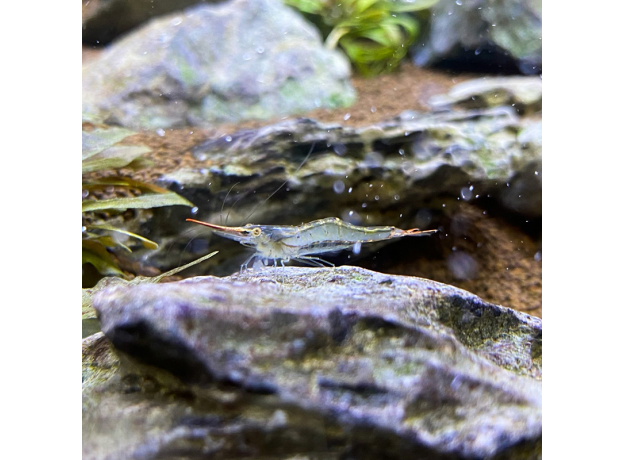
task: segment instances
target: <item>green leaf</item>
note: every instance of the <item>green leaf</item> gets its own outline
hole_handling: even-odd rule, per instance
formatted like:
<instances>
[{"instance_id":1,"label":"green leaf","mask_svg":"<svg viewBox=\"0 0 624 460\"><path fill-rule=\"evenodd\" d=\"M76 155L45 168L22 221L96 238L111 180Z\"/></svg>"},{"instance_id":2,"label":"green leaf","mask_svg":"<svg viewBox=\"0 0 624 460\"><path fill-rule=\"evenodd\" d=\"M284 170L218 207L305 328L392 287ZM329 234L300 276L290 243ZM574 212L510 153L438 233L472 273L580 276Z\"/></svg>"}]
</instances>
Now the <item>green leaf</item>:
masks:
<instances>
[{"instance_id":1,"label":"green leaf","mask_svg":"<svg viewBox=\"0 0 624 460\"><path fill-rule=\"evenodd\" d=\"M412 17L407 15L399 15L395 16L391 16L387 17L384 21L385 24L395 24L402 27L408 35L407 39L409 42L409 44L417 37L419 28L418 22Z\"/></svg>"},{"instance_id":2,"label":"green leaf","mask_svg":"<svg viewBox=\"0 0 624 460\"><path fill-rule=\"evenodd\" d=\"M83 183L82 188L89 191L98 190L103 190L110 186L119 186L138 189L144 192L158 193L162 194L171 192L168 189L126 177L118 176L110 176L112 177L100 178L96 180Z\"/></svg>"},{"instance_id":3,"label":"green leaf","mask_svg":"<svg viewBox=\"0 0 624 460\"><path fill-rule=\"evenodd\" d=\"M423 10L434 5L439 0L330 0L313 2L286 0L288 4L296 7L303 11L320 15L324 23L334 28L326 33L325 46L330 49L340 46L360 73L364 75L375 75L396 69L400 61L407 53L408 48L416 38L418 33L418 22L413 16L399 13Z\"/></svg>"},{"instance_id":4,"label":"green leaf","mask_svg":"<svg viewBox=\"0 0 624 460\"><path fill-rule=\"evenodd\" d=\"M325 42L326 49L334 49L337 45L341 38L345 35L349 33L349 29L346 27L343 28L339 27L335 27L328 36Z\"/></svg>"},{"instance_id":5,"label":"green leaf","mask_svg":"<svg viewBox=\"0 0 624 460\"><path fill-rule=\"evenodd\" d=\"M134 171L136 171L150 167L154 165L153 161L147 158L139 157L134 160L125 167L131 169Z\"/></svg>"},{"instance_id":6,"label":"green leaf","mask_svg":"<svg viewBox=\"0 0 624 460\"><path fill-rule=\"evenodd\" d=\"M123 128L112 127L107 129L95 129L91 131L82 131L82 159L84 160L98 153L103 151L119 142L127 137L137 133Z\"/></svg>"},{"instance_id":7,"label":"green leaf","mask_svg":"<svg viewBox=\"0 0 624 460\"><path fill-rule=\"evenodd\" d=\"M169 192L162 194L149 194L136 197L122 198L117 198L105 200L86 200L82 202L82 212L106 210L146 209L165 206L176 205L182 205L191 207L195 206L191 202L173 192Z\"/></svg>"},{"instance_id":8,"label":"green leaf","mask_svg":"<svg viewBox=\"0 0 624 460\"><path fill-rule=\"evenodd\" d=\"M125 167L129 165L141 155L152 150L145 146L118 146L111 147L102 152L92 155L89 159L82 161L82 172L83 174L106 169L117 169Z\"/></svg>"},{"instance_id":9,"label":"green leaf","mask_svg":"<svg viewBox=\"0 0 624 460\"><path fill-rule=\"evenodd\" d=\"M113 226L108 224L100 224L96 225L90 225L86 227L92 229L98 229L111 231L127 235L134 238L138 239L142 242L143 246L149 249L158 249L158 244L146 238L136 234ZM117 244L124 247L129 250L129 249L121 244L122 243L114 242Z\"/></svg>"},{"instance_id":10,"label":"green leaf","mask_svg":"<svg viewBox=\"0 0 624 460\"><path fill-rule=\"evenodd\" d=\"M132 252L130 248L123 244L115 240L112 236L108 235L100 235L92 233L86 233L88 239L100 242L104 247L111 248L120 247L128 251L128 252Z\"/></svg>"},{"instance_id":11,"label":"green leaf","mask_svg":"<svg viewBox=\"0 0 624 460\"><path fill-rule=\"evenodd\" d=\"M91 240L82 240L82 264L89 263L93 265L102 275L112 275L123 276L124 274L119 268L104 246L99 242Z\"/></svg>"},{"instance_id":12,"label":"green leaf","mask_svg":"<svg viewBox=\"0 0 624 460\"><path fill-rule=\"evenodd\" d=\"M414 0L409 2L403 1L398 1L386 0L386 8L391 11L396 12L411 12L423 10L430 8L436 4L440 0Z\"/></svg>"},{"instance_id":13,"label":"green leaf","mask_svg":"<svg viewBox=\"0 0 624 460\"><path fill-rule=\"evenodd\" d=\"M353 14L356 15L360 15L366 11L368 9L373 6L377 3L380 3L380 0L358 0L354 2L353 7Z\"/></svg>"},{"instance_id":14,"label":"green leaf","mask_svg":"<svg viewBox=\"0 0 624 460\"><path fill-rule=\"evenodd\" d=\"M340 45L361 74L366 76L380 74L392 70L397 67L399 62L405 55L409 46L415 40L418 27L417 21L406 15L395 16L387 16L374 27L368 25L355 28L342 36L339 41Z\"/></svg>"}]
</instances>

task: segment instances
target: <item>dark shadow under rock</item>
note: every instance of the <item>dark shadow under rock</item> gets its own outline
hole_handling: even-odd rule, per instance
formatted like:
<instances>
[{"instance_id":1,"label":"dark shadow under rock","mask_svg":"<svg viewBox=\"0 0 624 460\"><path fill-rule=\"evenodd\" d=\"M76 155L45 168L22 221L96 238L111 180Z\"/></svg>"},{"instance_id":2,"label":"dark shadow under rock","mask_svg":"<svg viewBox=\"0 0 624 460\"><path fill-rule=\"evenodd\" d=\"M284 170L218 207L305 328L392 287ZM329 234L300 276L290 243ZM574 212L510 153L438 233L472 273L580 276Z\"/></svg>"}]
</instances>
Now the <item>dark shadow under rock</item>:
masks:
<instances>
[{"instance_id":1,"label":"dark shadow under rock","mask_svg":"<svg viewBox=\"0 0 624 460\"><path fill-rule=\"evenodd\" d=\"M353 267L313 269L287 267L245 272L225 278L201 277L160 285L115 286L96 293L94 303L107 338L123 353L120 368L98 384L90 383L83 394L83 451L87 458L291 458L299 454L311 458L524 458L539 458L541 446L541 319L485 302L464 290L418 278L387 275ZM93 428L98 424L109 425L111 416L130 429L108 435ZM136 411L143 411L143 419L137 418Z\"/></svg>"}]
</instances>

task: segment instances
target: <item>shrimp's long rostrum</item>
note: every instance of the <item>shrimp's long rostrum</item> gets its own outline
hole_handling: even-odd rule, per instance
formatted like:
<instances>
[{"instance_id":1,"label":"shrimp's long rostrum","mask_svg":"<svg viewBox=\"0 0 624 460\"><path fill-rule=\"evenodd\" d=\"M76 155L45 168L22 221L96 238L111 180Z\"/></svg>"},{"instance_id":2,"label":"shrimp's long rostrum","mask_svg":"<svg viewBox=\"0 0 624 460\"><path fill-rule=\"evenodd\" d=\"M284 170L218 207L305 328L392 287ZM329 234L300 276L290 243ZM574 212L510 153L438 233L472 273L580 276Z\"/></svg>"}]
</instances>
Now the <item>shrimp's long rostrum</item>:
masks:
<instances>
[{"instance_id":1,"label":"shrimp's long rostrum","mask_svg":"<svg viewBox=\"0 0 624 460\"><path fill-rule=\"evenodd\" d=\"M298 226L280 226L248 224L242 227L229 227L212 224L191 219L185 220L209 227L218 235L238 241L243 245L255 248L256 252L245 262L241 268L245 268L253 258L258 257L264 260L272 259L276 261L287 262L292 259L301 260L320 265L323 260L310 255L336 251L348 248L360 243L366 243L410 236L430 235L438 230L429 230L421 231L417 229L404 230L389 226L364 227L352 225L337 218L325 218Z\"/></svg>"}]
</instances>

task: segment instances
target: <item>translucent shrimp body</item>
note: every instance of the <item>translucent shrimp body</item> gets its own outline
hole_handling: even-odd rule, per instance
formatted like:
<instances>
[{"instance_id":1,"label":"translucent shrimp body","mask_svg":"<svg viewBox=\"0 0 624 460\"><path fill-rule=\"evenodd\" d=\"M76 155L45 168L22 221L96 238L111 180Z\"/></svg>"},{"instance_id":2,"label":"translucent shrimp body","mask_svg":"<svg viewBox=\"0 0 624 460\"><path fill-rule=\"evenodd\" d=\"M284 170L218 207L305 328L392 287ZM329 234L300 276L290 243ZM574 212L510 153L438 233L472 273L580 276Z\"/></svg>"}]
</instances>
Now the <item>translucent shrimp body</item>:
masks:
<instances>
[{"instance_id":1,"label":"translucent shrimp body","mask_svg":"<svg viewBox=\"0 0 624 460\"><path fill-rule=\"evenodd\" d=\"M265 261L273 259L276 265L278 259L282 264L291 260L297 260L306 261L314 265L331 264L313 255L331 252L352 247L357 244L387 240L407 236L419 236L433 234L438 230L429 230L421 231L417 229L404 230L389 226L363 227L353 225L336 218L326 218L297 226L280 226L248 224L242 227L229 227L212 224L191 219L185 220L209 227L217 234L223 237L235 240L246 246L255 248L256 252L242 265L241 269L246 268L252 259L259 258Z\"/></svg>"}]
</instances>

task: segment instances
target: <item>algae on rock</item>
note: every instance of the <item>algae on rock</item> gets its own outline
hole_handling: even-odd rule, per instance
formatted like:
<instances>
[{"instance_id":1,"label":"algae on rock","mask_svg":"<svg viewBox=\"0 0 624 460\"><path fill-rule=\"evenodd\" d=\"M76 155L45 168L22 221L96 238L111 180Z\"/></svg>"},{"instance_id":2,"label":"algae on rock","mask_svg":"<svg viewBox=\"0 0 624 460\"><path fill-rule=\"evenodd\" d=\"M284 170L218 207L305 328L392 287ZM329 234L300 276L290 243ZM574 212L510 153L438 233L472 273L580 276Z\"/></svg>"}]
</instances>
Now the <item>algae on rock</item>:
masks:
<instances>
[{"instance_id":1,"label":"algae on rock","mask_svg":"<svg viewBox=\"0 0 624 460\"><path fill-rule=\"evenodd\" d=\"M419 278L387 275L357 268L311 269L286 267L244 272L227 278L201 277L161 285L115 286L99 292L94 301L107 338L122 354L120 372L100 385L89 386L83 393L83 448L86 458L136 458L149 453L151 458L208 454L224 459L238 456L288 458L296 455L335 458L347 456L365 459L423 457L445 459L496 457L505 458L538 458L541 446L541 320L489 303L465 291ZM95 426L110 426L113 420L125 430L94 430Z\"/></svg>"}]
</instances>

